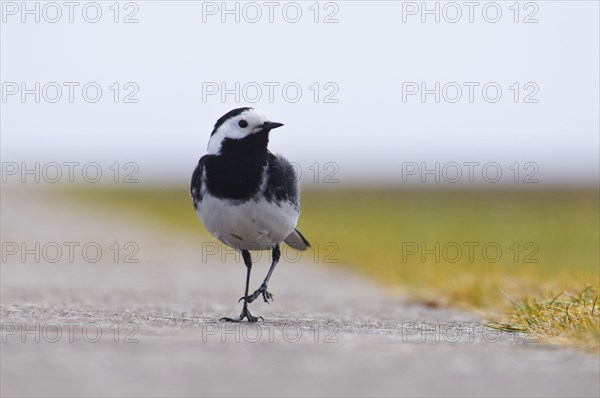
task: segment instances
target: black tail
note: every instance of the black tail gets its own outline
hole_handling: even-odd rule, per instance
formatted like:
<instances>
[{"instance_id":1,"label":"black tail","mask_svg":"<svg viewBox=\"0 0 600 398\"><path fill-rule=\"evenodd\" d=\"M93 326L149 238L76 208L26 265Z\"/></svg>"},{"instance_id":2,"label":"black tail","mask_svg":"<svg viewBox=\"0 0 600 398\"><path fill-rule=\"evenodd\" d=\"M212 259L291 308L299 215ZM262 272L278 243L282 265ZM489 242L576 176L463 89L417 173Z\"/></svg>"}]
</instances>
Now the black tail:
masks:
<instances>
[{"instance_id":1,"label":"black tail","mask_svg":"<svg viewBox=\"0 0 600 398\"><path fill-rule=\"evenodd\" d=\"M309 246L310 248L310 244L304 236L296 229L283 241L291 247L298 250L306 250Z\"/></svg>"}]
</instances>

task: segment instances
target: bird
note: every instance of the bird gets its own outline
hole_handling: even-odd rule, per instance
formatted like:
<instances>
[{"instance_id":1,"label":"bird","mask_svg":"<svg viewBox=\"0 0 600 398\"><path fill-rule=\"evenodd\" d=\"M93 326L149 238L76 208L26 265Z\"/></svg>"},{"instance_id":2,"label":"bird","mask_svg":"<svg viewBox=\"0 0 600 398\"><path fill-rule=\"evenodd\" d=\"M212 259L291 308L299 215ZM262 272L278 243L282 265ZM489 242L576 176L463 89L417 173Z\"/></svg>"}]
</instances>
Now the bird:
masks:
<instances>
[{"instance_id":1,"label":"bird","mask_svg":"<svg viewBox=\"0 0 600 398\"><path fill-rule=\"evenodd\" d=\"M282 156L271 153L268 148L269 136L272 130L282 127L282 123L270 121L263 111L249 107L232 109L217 120L210 136L206 154L200 158L191 178L190 193L195 211L205 228L219 241L240 252L246 267L245 294L238 300L244 303L239 317L223 317L219 321L232 322L265 320L260 316L253 316L247 306L261 295L266 304L273 300L273 294L266 289L281 254L280 246L283 241L292 248L303 251L310 247L310 243L296 228L300 212L300 196L299 181L293 165ZM272 261L266 277L258 289L249 295L249 287L252 265L251 250L272 250Z\"/></svg>"}]
</instances>

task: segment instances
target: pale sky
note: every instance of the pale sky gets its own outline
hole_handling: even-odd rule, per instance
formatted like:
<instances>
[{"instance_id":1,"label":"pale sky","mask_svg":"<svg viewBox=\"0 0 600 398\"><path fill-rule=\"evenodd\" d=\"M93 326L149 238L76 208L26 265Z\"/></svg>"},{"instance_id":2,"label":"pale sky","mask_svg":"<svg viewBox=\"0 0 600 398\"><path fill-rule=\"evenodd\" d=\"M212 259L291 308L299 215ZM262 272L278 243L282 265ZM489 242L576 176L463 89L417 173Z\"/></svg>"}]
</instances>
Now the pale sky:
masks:
<instances>
[{"instance_id":1,"label":"pale sky","mask_svg":"<svg viewBox=\"0 0 600 398\"><path fill-rule=\"evenodd\" d=\"M434 22L435 14L421 14L421 2L322 2L275 2L237 3L238 15L222 13L221 2L167 1L121 2L117 16L112 2L80 2L72 11L73 22L69 23L69 8L58 1L58 8L39 1L39 22L34 22L35 14L24 14L20 2L2 2L1 47L1 153L3 162L96 162L107 167L115 162L136 162L143 183L159 180L188 181L197 160L205 151L213 124L223 113L240 106L255 106L286 126L272 132L270 149L297 163L307 184L314 179L315 168L320 169L319 182L330 172L341 182L402 182L408 163L432 167L458 163L499 164L510 183L513 164L533 164L540 182L598 182L599 161L599 3L595 1L563 1L513 2L478 2L471 11L464 3L428 2L429 9L439 8L439 23ZM97 103L87 103L81 88L89 82L86 98L93 100L97 86L103 91ZM39 82L40 103L35 103L35 82ZM22 102L22 87L33 91ZM409 182L419 182L418 174L404 177ZM87 22L95 19L97 7L103 12L96 23ZM221 88L232 90L222 102ZM136 103L124 103L126 95L131 94ZM59 86L63 96L52 104ZM421 88L432 90L422 101ZM436 81L439 85L439 103L435 102ZM73 91L73 103L69 103L69 86ZM299 87L303 93L293 102ZM123 23L126 17L138 23ZM26 3L33 10L37 2ZM236 2L227 3L235 11ZM498 87L502 92L495 102Z\"/></svg>"}]
</instances>

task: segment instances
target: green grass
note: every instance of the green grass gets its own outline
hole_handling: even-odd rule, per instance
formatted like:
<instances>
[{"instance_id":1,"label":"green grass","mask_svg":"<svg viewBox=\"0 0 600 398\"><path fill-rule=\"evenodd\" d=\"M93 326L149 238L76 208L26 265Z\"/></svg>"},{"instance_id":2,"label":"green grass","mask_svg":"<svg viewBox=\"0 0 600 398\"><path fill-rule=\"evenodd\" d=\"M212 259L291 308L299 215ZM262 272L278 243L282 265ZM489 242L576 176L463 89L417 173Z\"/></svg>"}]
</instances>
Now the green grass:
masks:
<instances>
[{"instance_id":1,"label":"green grass","mask_svg":"<svg viewBox=\"0 0 600 398\"><path fill-rule=\"evenodd\" d=\"M524 191L484 190L329 190L303 192L301 217L298 227L313 244L308 259L330 266L348 266L373 278L388 286L402 289L416 300L432 305L456 306L481 310L500 327L533 331L542 341L567 341L598 350L600 303L598 299L599 286L600 204L597 190L530 190ZM194 213L186 188L176 189L119 189L73 190L70 195L125 209L174 228L204 231ZM433 254L423 254L423 248L435 251L439 243L439 259ZM468 244L473 247L473 258L469 257ZM496 262L496 247L502 251ZM487 259L483 250L484 244L488 246ZM418 250L413 255L409 249ZM460 256L455 250L461 248Z\"/></svg>"},{"instance_id":2,"label":"green grass","mask_svg":"<svg viewBox=\"0 0 600 398\"><path fill-rule=\"evenodd\" d=\"M493 322L489 326L505 331L515 331L528 333L530 338L535 339L539 336L546 342L561 344L574 344L584 349L592 351L598 351L598 328L599 292L597 288L591 287L578 291L562 292L553 297L544 300L532 299L524 299L519 302L515 302L511 300L514 310L505 322Z\"/></svg>"}]
</instances>

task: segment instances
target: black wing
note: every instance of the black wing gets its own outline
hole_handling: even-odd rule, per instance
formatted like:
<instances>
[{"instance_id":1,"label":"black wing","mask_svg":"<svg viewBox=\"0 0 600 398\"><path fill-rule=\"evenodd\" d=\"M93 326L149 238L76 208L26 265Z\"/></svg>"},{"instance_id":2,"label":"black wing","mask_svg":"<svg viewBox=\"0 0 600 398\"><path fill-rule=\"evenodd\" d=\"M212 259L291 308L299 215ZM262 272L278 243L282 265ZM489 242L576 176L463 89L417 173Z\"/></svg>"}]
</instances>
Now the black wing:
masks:
<instances>
[{"instance_id":1,"label":"black wing","mask_svg":"<svg viewBox=\"0 0 600 398\"><path fill-rule=\"evenodd\" d=\"M199 203L202 199L202 193L201 195L202 187L202 177L204 170L204 165L208 156L203 156L199 161L197 166L194 171L192 176L190 188L190 194L192 198L195 210L197 208Z\"/></svg>"},{"instance_id":2,"label":"black wing","mask_svg":"<svg viewBox=\"0 0 600 398\"><path fill-rule=\"evenodd\" d=\"M279 155L274 155L268 152L268 165L269 177L265 191L265 196L268 201L277 201L275 202L285 201L290 202L299 211L300 207L299 196L299 184L296 172L294 168L286 159Z\"/></svg>"}]
</instances>

